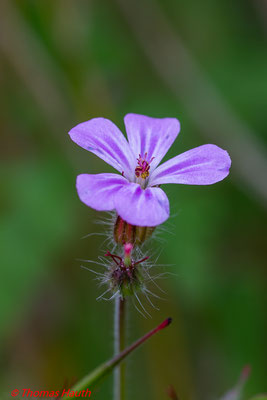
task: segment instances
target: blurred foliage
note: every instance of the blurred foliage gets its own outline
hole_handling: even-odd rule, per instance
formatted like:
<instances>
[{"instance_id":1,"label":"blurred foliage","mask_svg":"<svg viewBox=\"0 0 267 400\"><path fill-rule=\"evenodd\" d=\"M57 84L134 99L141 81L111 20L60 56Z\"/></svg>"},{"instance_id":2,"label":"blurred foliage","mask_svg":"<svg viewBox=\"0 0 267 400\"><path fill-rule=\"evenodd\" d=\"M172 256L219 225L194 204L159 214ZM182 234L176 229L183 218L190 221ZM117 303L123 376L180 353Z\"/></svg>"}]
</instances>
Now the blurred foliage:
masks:
<instances>
[{"instance_id":1,"label":"blurred foliage","mask_svg":"<svg viewBox=\"0 0 267 400\"><path fill-rule=\"evenodd\" d=\"M15 388L58 389L66 378L80 377L112 354L112 304L94 300L101 293L90 273L79 268L81 258L94 260L105 249L99 236L79 240L86 234L103 230L95 221L100 216L79 202L75 190L75 176L81 172L99 172L111 170L101 160L74 145L67 136L68 130L77 123L98 116L110 118L123 129L123 116L129 111L158 117L173 116L180 118L182 129L180 136L169 153L169 157L207 142L205 130L195 124L182 98L176 98L155 70L141 46L121 9L119 0L88 1L76 0L2 0L0 7L0 86L1 159L0 238L1 275L0 284L0 388L8 393ZM172 208L172 216L159 236L162 240L154 247L160 254L159 262L174 265L164 267L163 271L172 272L159 284L166 292L167 301L156 300L159 311L148 308L154 320L144 320L131 305L128 339L133 340L167 316L173 316L174 322L170 329L152 340L129 360L128 381L129 399L140 398L163 399L168 384L172 383L181 399L214 399L234 382L243 365L250 364L253 372L245 390L245 398L267 390L266 371L266 209L253 188L243 181L236 168L238 160L233 163L232 173L227 180L210 187L173 186L166 188ZM266 11L264 3L259 0L206 0L200 3L193 1L158 0L162 15L182 39L184 45L235 114L253 129L253 139L262 150L267 142L267 121L266 116L267 92ZM111 384L110 380L93 393L95 399L110 397ZM240 155L253 166L256 161L247 154ZM149 7L154 1L144 0L144 6ZM154 287L155 294L162 294Z\"/></svg>"}]
</instances>

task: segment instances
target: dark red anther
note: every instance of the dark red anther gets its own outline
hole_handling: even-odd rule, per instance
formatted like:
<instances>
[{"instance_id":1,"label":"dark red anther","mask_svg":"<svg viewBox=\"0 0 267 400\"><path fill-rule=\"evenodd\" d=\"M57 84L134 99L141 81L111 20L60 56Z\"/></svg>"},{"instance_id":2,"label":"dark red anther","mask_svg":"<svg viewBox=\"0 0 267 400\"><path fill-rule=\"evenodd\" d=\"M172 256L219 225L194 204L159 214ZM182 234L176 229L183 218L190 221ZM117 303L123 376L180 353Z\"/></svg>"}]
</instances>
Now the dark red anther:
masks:
<instances>
[{"instance_id":1,"label":"dark red anther","mask_svg":"<svg viewBox=\"0 0 267 400\"><path fill-rule=\"evenodd\" d=\"M137 158L137 166L135 169L135 174L137 178L141 177L142 179L146 179L149 175L150 163L153 161L154 157L151 158L149 162L147 159L147 154L146 152L143 158L141 155L142 154L139 154L139 158Z\"/></svg>"}]
</instances>

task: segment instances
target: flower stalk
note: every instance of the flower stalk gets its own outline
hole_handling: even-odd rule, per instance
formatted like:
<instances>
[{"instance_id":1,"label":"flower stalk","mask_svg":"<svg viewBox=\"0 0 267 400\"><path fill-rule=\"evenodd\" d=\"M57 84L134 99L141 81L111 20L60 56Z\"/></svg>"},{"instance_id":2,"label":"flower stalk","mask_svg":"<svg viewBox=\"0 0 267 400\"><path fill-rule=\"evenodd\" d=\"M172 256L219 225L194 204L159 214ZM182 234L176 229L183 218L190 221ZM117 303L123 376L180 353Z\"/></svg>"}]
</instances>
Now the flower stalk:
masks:
<instances>
[{"instance_id":1,"label":"flower stalk","mask_svg":"<svg viewBox=\"0 0 267 400\"><path fill-rule=\"evenodd\" d=\"M132 344L125 349L120 353L113 358L114 359L109 360L98 367L93 371L86 376L73 386L70 390L75 392L93 388L117 366L130 354L141 345L148 340L148 339L161 330L165 329L170 324L172 320L171 318L168 318L162 322L162 323ZM68 400L68 396L64 396L62 400Z\"/></svg>"},{"instance_id":2,"label":"flower stalk","mask_svg":"<svg viewBox=\"0 0 267 400\"><path fill-rule=\"evenodd\" d=\"M124 350L125 346L125 332L126 320L125 322L126 316L126 299L121 297L117 297L115 301L114 326L114 357L120 353ZM123 361L119 366L114 372L114 400L125 400L126 389L125 378L125 364Z\"/></svg>"}]
</instances>

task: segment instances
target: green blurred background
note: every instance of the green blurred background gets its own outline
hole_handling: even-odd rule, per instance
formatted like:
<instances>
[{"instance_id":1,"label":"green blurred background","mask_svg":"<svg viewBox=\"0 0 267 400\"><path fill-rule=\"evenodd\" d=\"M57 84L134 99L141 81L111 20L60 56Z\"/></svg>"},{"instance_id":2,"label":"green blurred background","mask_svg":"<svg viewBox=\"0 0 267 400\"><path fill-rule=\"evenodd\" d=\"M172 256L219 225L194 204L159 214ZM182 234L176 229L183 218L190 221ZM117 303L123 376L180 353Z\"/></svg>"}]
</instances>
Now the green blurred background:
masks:
<instances>
[{"instance_id":1,"label":"green blurred background","mask_svg":"<svg viewBox=\"0 0 267 400\"><path fill-rule=\"evenodd\" d=\"M267 8L265 0L186 0L74 0L1 0L0 7L0 93L1 151L0 208L1 216L0 239L0 386L2 395L9 398L12 389L58 390L66 379L79 378L112 354L112 303L95 301L101 290L90 273L80 268L79 258L95 260L104 250L101 235L80 239L90 232L102 233L104 228L96 223L100 216L80 202L76 194L75 181L76 174L112 171L106 164L70 141L67 132L77 123L99 116L110 118L123 130L123 116L130 111L156 117L176 117L181 121L182 131L167 157L206 143L214 143L228 150L233 162L230 176L223 182L207 187L168 185L166 189L170 199L172 216L154 249L160 254L159 263L174 265L155 270L155 274L168 271L173 274L159 283L166 292L165 301L155 300L158 312L143 302L153 319L145 319L130 305L128 339L133 340L170 315L174 318L173 325L153 339L128 361L128 398L164 399L166 387L172 382L181 399L215 399L234 384L243 366L250 363L252 372L244 397L267 391L266 312L266 240L267 168L266 164L267 126L266 112L267 98ZM111 377L91 395L96 400L111 398ZM162 295L157 289L150 287L158 295Z\"/></svg>"}]
</instances>

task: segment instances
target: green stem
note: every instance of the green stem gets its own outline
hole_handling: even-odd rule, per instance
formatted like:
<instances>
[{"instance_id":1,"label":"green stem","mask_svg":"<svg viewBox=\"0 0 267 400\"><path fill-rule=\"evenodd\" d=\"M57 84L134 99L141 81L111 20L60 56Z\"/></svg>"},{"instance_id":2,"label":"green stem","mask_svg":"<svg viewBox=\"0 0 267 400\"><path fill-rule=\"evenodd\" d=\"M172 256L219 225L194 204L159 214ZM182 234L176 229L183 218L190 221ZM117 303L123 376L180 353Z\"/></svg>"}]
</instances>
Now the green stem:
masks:
<instances>
[{"instance_id":1,"label":"green stem","mask_svg":"<svg viewBox=\"0 0 267 400\"><path fill-rule=\"evenodd\" d=\"M126 305L126 300L118 297L115 302L114 325L114 356L115 356L122 352L125 347L125 327ZM114 371L114 400L125 400L125 391L126 387L125 382L125 363L121 363L119 367Z\"/></svg>"},{"instance_id":2,"label":"green stem","mask_svg":"<svg viewBox=\"0 0 267 400\"><path fill-rule=\"evenodd\" d=\"M94 371L90 373L81 380L70 389L72 391L80 391L88 389L92 389L97 383L107 375L128 356L132 352L152 336L159 331L167 327L171 322L171 318L169 318L164 321L158 326L154 329L147 333L146 335L139 339L120 353L110 360L97 367ZM62 399L67 400L70 398L66 395Z\"/></svg>"}]
</instances>

